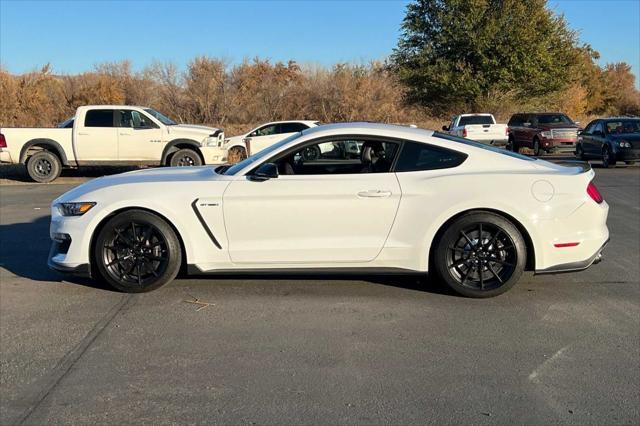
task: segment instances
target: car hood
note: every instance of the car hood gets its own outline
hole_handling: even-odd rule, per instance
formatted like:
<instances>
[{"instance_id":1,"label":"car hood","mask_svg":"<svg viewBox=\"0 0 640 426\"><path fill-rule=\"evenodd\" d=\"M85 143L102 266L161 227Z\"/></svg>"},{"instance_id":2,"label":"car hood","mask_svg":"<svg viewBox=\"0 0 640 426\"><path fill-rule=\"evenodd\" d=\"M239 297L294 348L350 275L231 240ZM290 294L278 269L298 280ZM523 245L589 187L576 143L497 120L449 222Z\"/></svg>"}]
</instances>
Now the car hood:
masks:
<instances>
[{"instance_id":1,"label":"car hood","mask_svg":"<svg viewBox=\"0 0 640 426\"><path fill-rule=\"evenodd\" d=\"M200 182L204 180L210 180L229 179L225 176L219 175L214 171L215 167L211 166L203 166L201 167L184 167L162 168L138 170L110 176L106 176L89 181L65 193L52 202L53 204L61 202L92 201L86 195L99 191L131 184L152 183Z\"/></svg>"},{"instance_id":2,"label":"car hood","mask_svg":"<svg viewBox=\"0 0 640 426\"><path fill-rule=\"evenodd\" d=\"M195 137L200 135L200 139L204 138L209 136L215 132L220 129L212 127L196 125L180 124L168 126L169 132L173 135L189 135Z\"/></svg>"}]
</instances>

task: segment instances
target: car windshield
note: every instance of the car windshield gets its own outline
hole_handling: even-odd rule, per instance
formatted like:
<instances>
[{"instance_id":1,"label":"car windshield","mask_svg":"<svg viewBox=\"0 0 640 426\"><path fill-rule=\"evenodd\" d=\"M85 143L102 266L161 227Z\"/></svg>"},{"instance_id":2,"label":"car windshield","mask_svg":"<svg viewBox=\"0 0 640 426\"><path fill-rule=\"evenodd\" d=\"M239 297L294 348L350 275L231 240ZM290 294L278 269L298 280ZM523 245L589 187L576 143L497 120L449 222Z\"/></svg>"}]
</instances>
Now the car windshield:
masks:
<instances>
[{"instance_id":1,"label":"car windshield","mask_svg":"<svg viewBox=\"0 0 640 426\"><path fill-rule=\"evenodd\" d=\"M243 169L249 165L263 158L276 151L283 146L302 135L302 132L298 132L281 141L269 146L264 149L240 162L237 163L232 166L221 172L221 174L228 175L235 175L239 171Z\"/></svg>"},{"instance_id":2,"label":"car windshield","mask_svg":"<svg viewBox=\"0 0 640 426\"><path fill-rule=\"evenodd\" d=\"M517 153L478 142L471 140L454 136L447 134L439 132L434 132L432 136L472 146L504 155L515 158L527 161L533 161L538 160L534 157L530 157Z\"/></svg>"},{"instance_id":3,"label":"car windshield","mask_svg":"<svg viewBox=\"0 0 640 426\"><path fill-rule=\"evenodd\" d=\"M156 110L150 108L146 108L145 111L157 119L162 123L165 125L177 125L177 123Z\"/></svg>"},{"instance_id":4,"label":"car windshield","mask_svg":"<svg viewBox=\"0 0 640 426\"><path fill-rule=\"evenodd\" d=\"M545 114L537 116L537 122L540 124L573 124L573 122L570 118L563 114Z\"/></svg>"},{"instance_id":5,"label":"car windshield","mask_svg":"<svg viewBox=\"0 0 640 426\"><path fill-rule=\"evenodd\" d=\"M610 121L606 122L607 133L612 134L636 134L640 133L640 120L620 120Z\"/></svg>"},{"instance_id":6,"label":"car windshield","mask_svg":"<svg viewBox=\"0 0 640 426\"><path fill-rule=\"evenodd\" d=\"M74 117L72 117L58 124L57 128L72 128L73 126L74 121Z\"/></svg>"},{"instance_id":7,"label":"car windshield","mask_svg":"<svg viewBox=\"0 0 640 426\"><path fill-rule=\"evenodd\" d=\"M494 121L492 117L488 115L475 115L471 116L461 116L459 123L460 126L473 125L494 124Z\"/></svg>"}]
</instances>

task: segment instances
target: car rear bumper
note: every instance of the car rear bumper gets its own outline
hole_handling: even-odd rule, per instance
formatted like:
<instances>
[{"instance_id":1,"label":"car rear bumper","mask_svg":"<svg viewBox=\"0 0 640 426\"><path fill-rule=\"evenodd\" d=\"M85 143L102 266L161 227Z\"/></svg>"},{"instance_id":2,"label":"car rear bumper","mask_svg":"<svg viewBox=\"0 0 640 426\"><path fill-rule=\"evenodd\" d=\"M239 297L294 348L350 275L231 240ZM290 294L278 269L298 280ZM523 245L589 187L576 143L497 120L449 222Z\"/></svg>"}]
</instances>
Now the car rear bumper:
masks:
<instances>
[{"instance_id":1,"label":"car rear bumper","mask_svg":"<svg viewBox=\"0 0 640 426\"><path fill-rule=\"evenodd\" d=\"M602 253L604 249L609 242L609 238L608 238L597 251L591 256L587 259L580 261L566 263L557 265L544 269L535 271L535 274L551 274L571 272L575 272L584 270L588 268L592 265L601 262L603 258Z\"/></svg>"},{"instance_id":2,"label":"car rear bumper","mask_svg":"<svg viewBox=\"0 0 640 426\"><path fill-rule=\"evenodd\" d=\"M13 161L11 155L8 151L2 148L0 148L0 163L11 163L12 165Z\"/></svg>"}]
</instances>

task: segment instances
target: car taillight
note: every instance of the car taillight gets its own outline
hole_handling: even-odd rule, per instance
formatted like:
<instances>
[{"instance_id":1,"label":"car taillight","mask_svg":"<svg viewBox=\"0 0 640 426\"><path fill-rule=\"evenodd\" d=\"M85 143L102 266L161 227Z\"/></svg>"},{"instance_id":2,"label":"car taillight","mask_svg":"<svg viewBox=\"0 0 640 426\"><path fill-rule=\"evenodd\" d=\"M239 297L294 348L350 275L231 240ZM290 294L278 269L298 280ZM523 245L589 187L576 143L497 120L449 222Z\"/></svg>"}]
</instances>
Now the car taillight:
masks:
<instances>
[{"instance_id":1,"label":"car taillight","mask_svg":"<svg viewBox=\"0 0 640 426\"><path fill-rule=\"evenodd\" d=\"M0 148L6 148L7 146L6 140L4 135L0 133Z\"/></svg>"},{"instance_id":2,"label":"car taillight","mask_svg":"<svg viewBox=\"0 0 640 426\"><path fill-rule=\"evenodd\" d=\"M508 136L509 134L509 128L507 127L505 127L505 136Z\"/></svg>"},{"instance_id":3,"label":"car taillight","mask_svg":"<svg viewBox=\"0 0 640 426\"><path fill-rule=\"evenodd\" d=\"M463 128L462 135L463 137L467 137L467 132L466 128Z\"/></svg>"},{"instance_id":4,"label":"car taillight","mask_svg":"<svg viewBox=\"0 0 640 426\"><path fill-rule=\"evenodd\" d=\"M587 187L587 192L590 197L597 203L599 204L603 202L603 198L601 194L593 182L590 182Z\"/></svg>"}]
</instances>

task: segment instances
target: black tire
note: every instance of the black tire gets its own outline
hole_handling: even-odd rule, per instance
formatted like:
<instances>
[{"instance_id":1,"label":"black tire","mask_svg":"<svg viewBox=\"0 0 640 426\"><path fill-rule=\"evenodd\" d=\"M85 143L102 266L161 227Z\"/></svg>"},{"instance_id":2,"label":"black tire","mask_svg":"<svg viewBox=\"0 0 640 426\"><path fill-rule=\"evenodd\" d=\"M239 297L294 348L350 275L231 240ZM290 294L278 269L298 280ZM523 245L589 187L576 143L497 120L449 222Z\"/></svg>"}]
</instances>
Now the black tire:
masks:
<instances>
[{"instance_id":1,"label":"black tire","mask_svg":"<svg viewBox=\"0 0 640 426\"><path fill-rule=\"evenodd\" d=\"M496 296L505 292L515 285L524 271L527 254L525 241L515 225L500 215L487 212L471 212L460 217L448 226L436 244L433 259L436 272L445 283L456 292L467 297L484 298Z\"/></svg>"},{"instance_id":2,"label":"black tire","mask_svg":"<svg viewBox=\"0 0 640 426\"><path fill-rule=\"evenodd\" d=\"M628 165L633 165L636 163L633 161L625 161L625 164Z\"/></svg>"},{"instance_id":3,"label":"black tire","mask_svg":"<svg viewBox=\"0 0 640 426\"><path fill-rule=\"evenodd\" d=\"M575 154L578 159L582 161L586 161L586 158L582 147L579 143L576 147L576 149Z\"/></svg>"},{"instance_id":4,"label":"black tire","mask_svg":"<svg viewBox=\"0 0 640 426\"><path fill-rule=\"evenodd\" d=\"M513 152L519 152L519 148L517 143L513 137L510 137L509 140L509 149Z\"/></svg>"},{"instance_id":5,"label":"black tire","mask_svg":"<svg viewBox=\"0 0 640 426\"><path fill-rule=\"evenodd\" d=\"M26 165L27 171L29 175L35 182L44 183L49 183L56 179L61 174L62 165L58 156L48 151L40 151L28 158Z\"/></svg>"},{"instance_id":6,"label":"black tire","mask_svg":"<svg viewBox=\"0 0 640 426\"><path fill-rule=\"evenodd\" d=\"M237 146L233 146L235 147L230 148L228 152L227 161L229 163L234 164L243 160L247 158L247 153L245 148Z\"/></svg>"},{"instance_id":7,"label":"black tire","mask_svg":"<svg viewBox=\"0 0 640 426\"><path fill-rule=\"evenodd\" d=\"M533 143L533 147L534 155L537 157L542 155L543 150L541 150L540 145L539 139L538 138L534 138Z\"/></svg>"},{"instance_id":8,"label":"black tire","mask_svg":"<svg viewBox=\"0 0 640 426\"><path fill-rule=\"evenodd\" d=\"M184 148L177 151L171 156L170 165L172 167L195 166L202 166L202 160L200 156L197 152L193 150L188 148Z\"/></svg>"},{"instance_id":9,"label":"black tire","mask_svg":"<svg viewBox=\"0 0 640 426\"><path fill-rule=\"evenodd\" d=\"M93 269L101 279L116 289L128 293L138 293L147 292L158 288L172 281L178 273L180 268L182 259L180 243L172 227L161 218L154 214L144 210L128 210L113 217L102 227L95 240L95 244L93 248Z\"/></svg>"},{"instance_id":10,"label":"black tire","mask_svg":"<svg viewBox=\"0 0 640 426\"><path fill-rule=\"evenodd\" d=\"M604 146L602 152L602 164L603 168L607 168L616 166L616 161L614 156L611 152L608 146Z\"/></svg>"},{"instance_id":11,"label":"black tire","mask_svg":"<svg viewBox=\"0 0 640 426\"><path fill-rule=\"evenodd\" d=\"M303 160L308 161L312 161L316 160L320 158L321 154L320 148L316 145L312 145L314 146L309 146L304 148L301 153Z\"/></svg>"}]
</instances>

